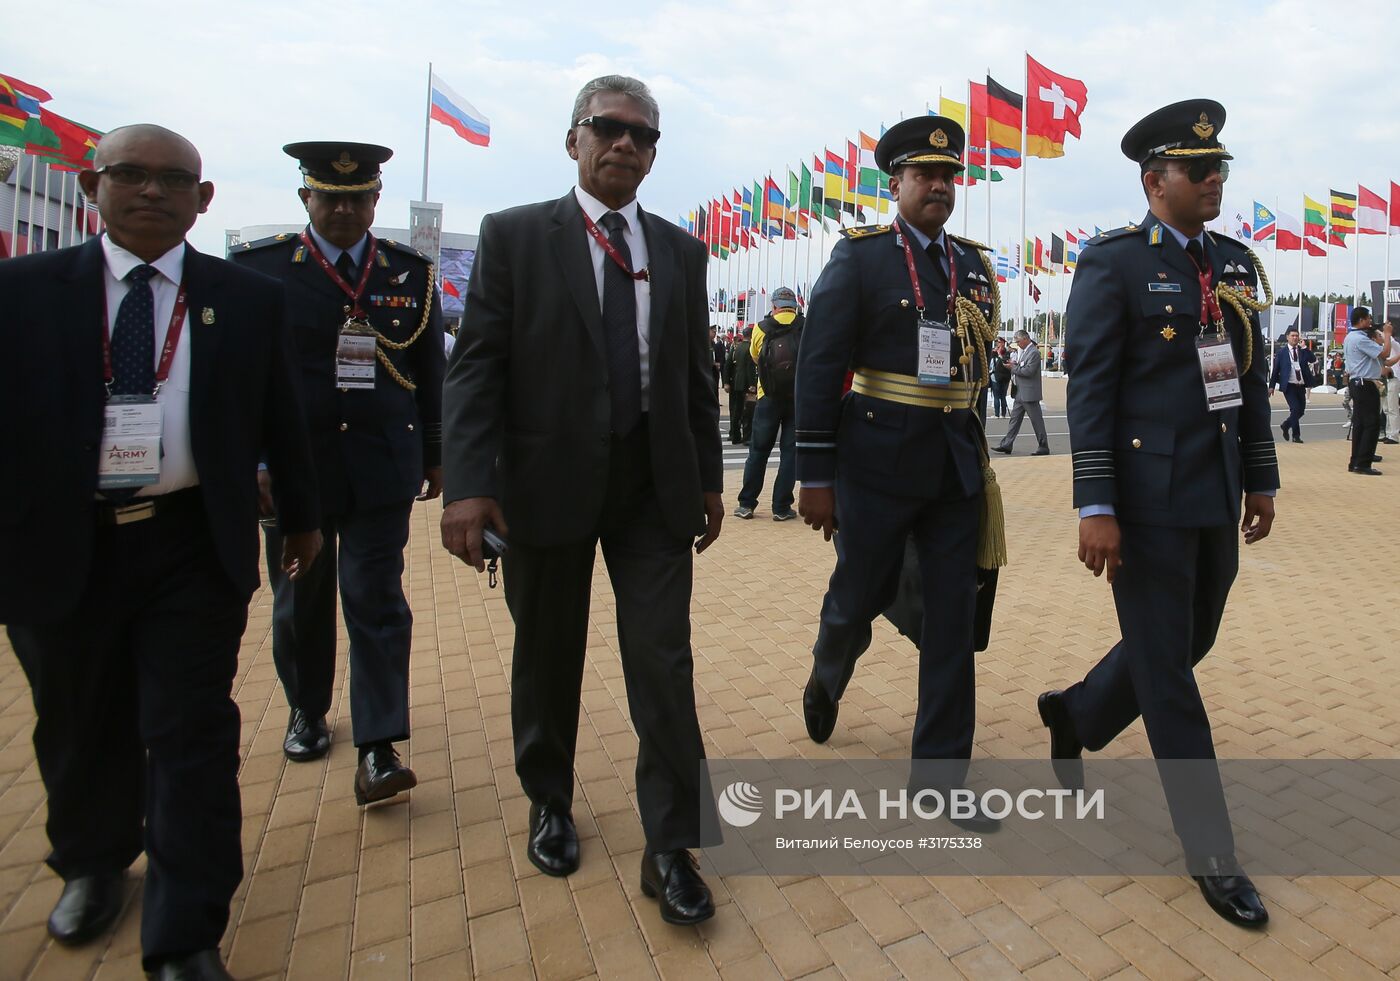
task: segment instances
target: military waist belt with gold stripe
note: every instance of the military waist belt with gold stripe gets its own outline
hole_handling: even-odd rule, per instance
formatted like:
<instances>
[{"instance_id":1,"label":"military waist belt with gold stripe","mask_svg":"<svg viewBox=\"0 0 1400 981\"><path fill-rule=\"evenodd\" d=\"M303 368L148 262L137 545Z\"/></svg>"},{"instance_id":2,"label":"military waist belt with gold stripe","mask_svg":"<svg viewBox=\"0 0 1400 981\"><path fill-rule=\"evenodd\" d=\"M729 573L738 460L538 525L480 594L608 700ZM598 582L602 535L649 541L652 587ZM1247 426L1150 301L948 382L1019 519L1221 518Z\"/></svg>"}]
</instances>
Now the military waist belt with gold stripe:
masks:
<instances>
[{"instance_id":1,"label":"military waist belt with gold stripe","mask_svg":"<svg viewBox=\"0 0 1400 981\"><path fill-rule=\"evenodd\" d=\"M955 381L947 385L933 386L920 384L916 376L907 375L859 367L854 373L852 390L864 396L907 405L942 409L946 411L971 409L974 405L978 385L964 381Z\"/></svg>"}]
</instances>

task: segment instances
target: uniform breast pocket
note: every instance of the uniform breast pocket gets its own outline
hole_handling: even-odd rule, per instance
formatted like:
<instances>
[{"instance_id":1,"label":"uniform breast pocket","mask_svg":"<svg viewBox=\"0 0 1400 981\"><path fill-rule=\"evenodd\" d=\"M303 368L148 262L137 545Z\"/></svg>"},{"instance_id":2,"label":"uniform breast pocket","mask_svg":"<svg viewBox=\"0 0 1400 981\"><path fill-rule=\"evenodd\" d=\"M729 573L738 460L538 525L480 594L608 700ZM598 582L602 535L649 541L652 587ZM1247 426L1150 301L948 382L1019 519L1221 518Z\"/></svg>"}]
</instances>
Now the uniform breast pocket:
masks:
<instances>
[{"instance_id":1,"label":"uniform breast pocket","mask_svg":"<svg viewBox=\"0 0 1400 981\"><path fill-rule=\"evenodd\" d=\"M1122 498L1125 504L1131 507L1165 510L1170 507L1175 445L1175 431L1162 423L1125 419L1119 423L1116 451L1119 480L1122 485Z\"/></svg>"},{"instance_id":2,"label":"uniform breast pocket","mask_svg":"<svg viewBox=\"0 0 1400 981\"><path fill-rule=\"evenodd\" d=\"M902 288L886 288L877 290L874 298L877 311L883 319L893 315L897 315L899 311L905 311L911 324L916 318L916 305L912 290L906 286ZM930 302L926 292L925 297L925 303Z\"/></svg>"},{"instance_id":3,"label":"uniform breast pocket","mask_svg":"<svg viewBox=\"0 0 1400 981\"><path fill-rule=\"evenodd\" d=\"M1190 324L1199 323L1200 300L1198 284L1185 285L1162 282L1162 286L1180 286L1180 292L1150 291L1140 301L1141 316L1151 333L1159 333L1167 326L1173 327L1173 337L1190 329Z\"/></svg>"}]
</instances>

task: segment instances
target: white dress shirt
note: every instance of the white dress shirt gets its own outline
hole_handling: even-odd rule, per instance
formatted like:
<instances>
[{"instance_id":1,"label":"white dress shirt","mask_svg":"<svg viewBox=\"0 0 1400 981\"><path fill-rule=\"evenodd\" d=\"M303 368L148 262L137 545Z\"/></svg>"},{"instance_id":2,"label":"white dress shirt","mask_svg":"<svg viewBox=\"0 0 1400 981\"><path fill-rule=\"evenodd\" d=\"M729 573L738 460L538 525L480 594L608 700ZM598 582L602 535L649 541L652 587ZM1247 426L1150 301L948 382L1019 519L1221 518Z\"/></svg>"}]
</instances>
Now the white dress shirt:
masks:
<instances>
[{"instance_id":1,"label":"white dress shirt","mask_svg":"<svg viewBox=\"0 0 1400 981\"><path fill-rule=\"evenodd\" d=\"M1291 361L1290 377L1289 384L1303 384L1303 380L1299 360L1298 347L1289 344L1288 349Z\"/></svg>"},{"instance_id":2,"label":"white dress shirt","mask_svg":"<svg viewBox=\"0 0 1400 981\"><path fill-rule=\"evenodd\" d=\"M189 400L191 373L191 311L187 311L167 380L161 385L157 401L161 408L162 426L162 453L159 482L138 489L137 497L161 495L197 485L199 480L192 451L189 423ZM154 324L153 367L159 364L183 272L185 246L183 242L149 264L159 272L149 280L154 300ZM144 261L111 241L105 234L102 240L108 333L113 330L120 304L131 286L124 277Z\"/></svg>"},{"instance_id":3,"label":"white dress shirt","mask_svg":"<svg viewBox=\"0 0 1400 981\"><path fill-rule=\"evenodd\" d=\"M649 411L649 355L650 281L643 279L635 282L638 346L641 377L641 411ZM616 211L627 222L623 237L630 251L633 272L647 268L649 258L647 246L640 219L640 211L638 202L634 199ZM604 278L604 263L612 261L603 248L585 228L582 233L587 239L597 286L600 313L603 305ZM608 231L602 227L602 216L613 210L579 187L574 187L575 195L581 208L606 237Z\"/></svg>"},{"instance_id":4,"label":"white dress shirt","mask_svg":"<svg viewBox=\"0 0 1400 981\"><path fill-rule=\"evenodd\" d=\"M342 253L348 253L357 270L363 271L363 262L368 243L368 233L364 236L354 245L348 249L344 249L331 243L320 235L313 226L308 225L308 230L311 238L332 266L336 265Z\"/></svg>"}]
</instances>

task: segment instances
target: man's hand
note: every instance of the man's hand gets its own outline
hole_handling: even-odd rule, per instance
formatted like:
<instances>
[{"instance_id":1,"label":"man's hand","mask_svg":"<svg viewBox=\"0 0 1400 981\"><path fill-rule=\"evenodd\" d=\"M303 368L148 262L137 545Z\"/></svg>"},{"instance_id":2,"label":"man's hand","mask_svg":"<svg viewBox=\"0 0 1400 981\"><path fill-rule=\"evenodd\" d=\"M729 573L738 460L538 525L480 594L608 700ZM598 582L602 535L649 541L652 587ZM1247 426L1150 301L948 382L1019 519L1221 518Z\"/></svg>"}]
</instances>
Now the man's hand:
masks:
<instances>
[{"instance_id":1,"label":"man's hand","mask_svg":"<svg viewBox=\"0 0 1400 981\"><path fill-rule=\"evenodd\" d=\"M452 554L475 568L479 573L485 571L485 562L482 555L482 530L489 524L501 537L506 537L508 532L502 512L496 500L488 496L457 500L445 506L440 524L442 544Z\"/></svg>"},{"instance_id":2,"label":"man's hand","mask_svg":"<svg viewBox=\"0 0 1400 981\"><path fill-rule=\"evenodd\" d=\"M1269 535L1275 514L1274 499L1268 495L1258 494L1245 494L1241 528L1247 545L1251 545L1265 538Z\"/></svg>"},{"instance_id":3,"label":"man's hand","mask_svg":"<svg viewBox=\"0 0 1400 981\"><path fill-rule=\"evenodd\" d=\"M303 577L314 562L322 548L323 538L320 530L284 535L281 562L281 568L291 581L295 581Z\"/></svg>"},{"instance_id":4,"label":"man's hand","mask_svg":"<svg viewBox=\"0 0 1400 981\"><path fill-rule=\"evenodd\" d=\"M1271 398L1275 392L1275 386L1271 385L1269 388L1268 393Z\"/></svg>"},{"instance_id":5,"label":"man's hand","mask_svg":"<svg viewBox=\"0 0 1400 981\"><path fill-rule=\"evenodd\" d=\"M275 514L275 509L271 492L271 481L270 472L265 469L259 469L257 473L258 499L259 511L262 516L271 516Z\"/></svg>"},{"instance_id":6,"label":"man's hand","mask_svg":"<svg viewBox=\"0 0 1400 981\"><path fill-rule=\"evenodd\" d=\"M809 488L804 486L799 491L798 511L805 523L815 530L821 530L824 535L824 540L829 542L836 529L834 487Z\"/></svg>"},{"instance_id":7,"label":"man's hand","mask_svg":"<svg viewBox=\"0 0 1400 981\"><path fill-rule=\"evenodd\" d=\"M426 486L414 500L423 501L435 499L441 495L443 483L443 468L439 466L425 468L424 481Z\"/></svg>"},{"instance_id":8,"label":"man's hand","mask_svg":"<svg viewBox=\"0 0 1400 981\"><path fill-rule=\"evenodd\" d=\"M732 385L726 382L723 386L723 390L728 393L732 391Z\"/></svg>"},{"instance_id":9,"label":"man's hand","mask_svg":"<svg viewBox=\"0 0 1400 981\"><path fill-rule=\"evenodd\" d=\"M706 525L705 534L694 545L697 554L704 552L719 536L724 515L724 506L721 493L715 492L704 492L703 497Z\"/></svg>"},{"instance_id":10,"label":"man's hand","mask_svg":"<svg viewBox=\"0 0 1400 981\"><path fill-rule=\"evenodd\" d=\"M1121 552L1121 532L1115 516L1104 514L1080 519L1079 527L1079 539L1078 558L1097 578L1107 572L1109 584L1113 582L1118 568L1122 565Z\"/></svg>"}]
</instances>

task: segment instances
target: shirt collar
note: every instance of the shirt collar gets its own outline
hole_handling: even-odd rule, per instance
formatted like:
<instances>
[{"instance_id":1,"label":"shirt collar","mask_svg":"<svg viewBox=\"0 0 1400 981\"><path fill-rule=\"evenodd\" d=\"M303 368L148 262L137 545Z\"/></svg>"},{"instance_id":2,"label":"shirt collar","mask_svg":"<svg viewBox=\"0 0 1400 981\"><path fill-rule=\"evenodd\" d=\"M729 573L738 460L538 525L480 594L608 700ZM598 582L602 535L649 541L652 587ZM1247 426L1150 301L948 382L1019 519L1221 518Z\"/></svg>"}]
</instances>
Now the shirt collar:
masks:
<instances>
[{"instance_id":1,"label":"shirt collar","mask_svg":"<svg viewBox=\"0 0 1400 981\"><path fill-rule=\"evenodd\" d=\"M361 267L368 242L368 233L355 244L348 249L343 249L327 240L317 232L313 225L308 224L307 229L311 237L321 252L332 265L336 264L342 253L348 253L352 261L357 268Z\"/></svg>"},{"instance_id":2,"label":"shirt collar","mask_svg":"<svg viewBox=\"0 0 1400 981\"><path fill-rule=\"evenodd\" d=\"M1169 232L1170 232L1179 245L1184 251L1188 242L1193 240L1201 243L1204 250L1204 230L1199 234L1190 238L1180 231L1161 219L1157 218L1158 223Z\"/></svg>"},{"instance_id":3,"label":"shirt collar","mask_svg":"<svg viewBox=\"0 0 1400 981\"><path fill-rule=\"evenodd\" d=\"M937 239L932 239L925 233L912 224L901 219L900 224L908 233L912 235L921 248L926 251L931 242L939 245L940 250L946 249L945 237L947 229L941 229Z\"/></svg>"},{"instance_id":4,"label":"shirt collar","mask_svg":"<svg viewBox=\"0 0 1400 981\"><path fill-rule=\"evenodd\" d=\"M142 259L113 242L109 235L103 234L101 241L107 268L118 281L124 281L134 267L146 264ZM186 245L183 241L149 264L172 283L178 285L182 277Z\"/></svg>"},{"instance_id":5,"label":"shirt collar","mask_svg":"<svg viewBox=\"0 0 1400 981\"><path fill-rule=\"evenodd\" d=\"M638 235L641 231L639 216L639 205L636 197L620 208L612 209L584 190L576 185L574 190L577 201L584 212L596 224L600 223L603 216L613 210L623 216L630 232Z\"/></svg>"}]
</instances>

